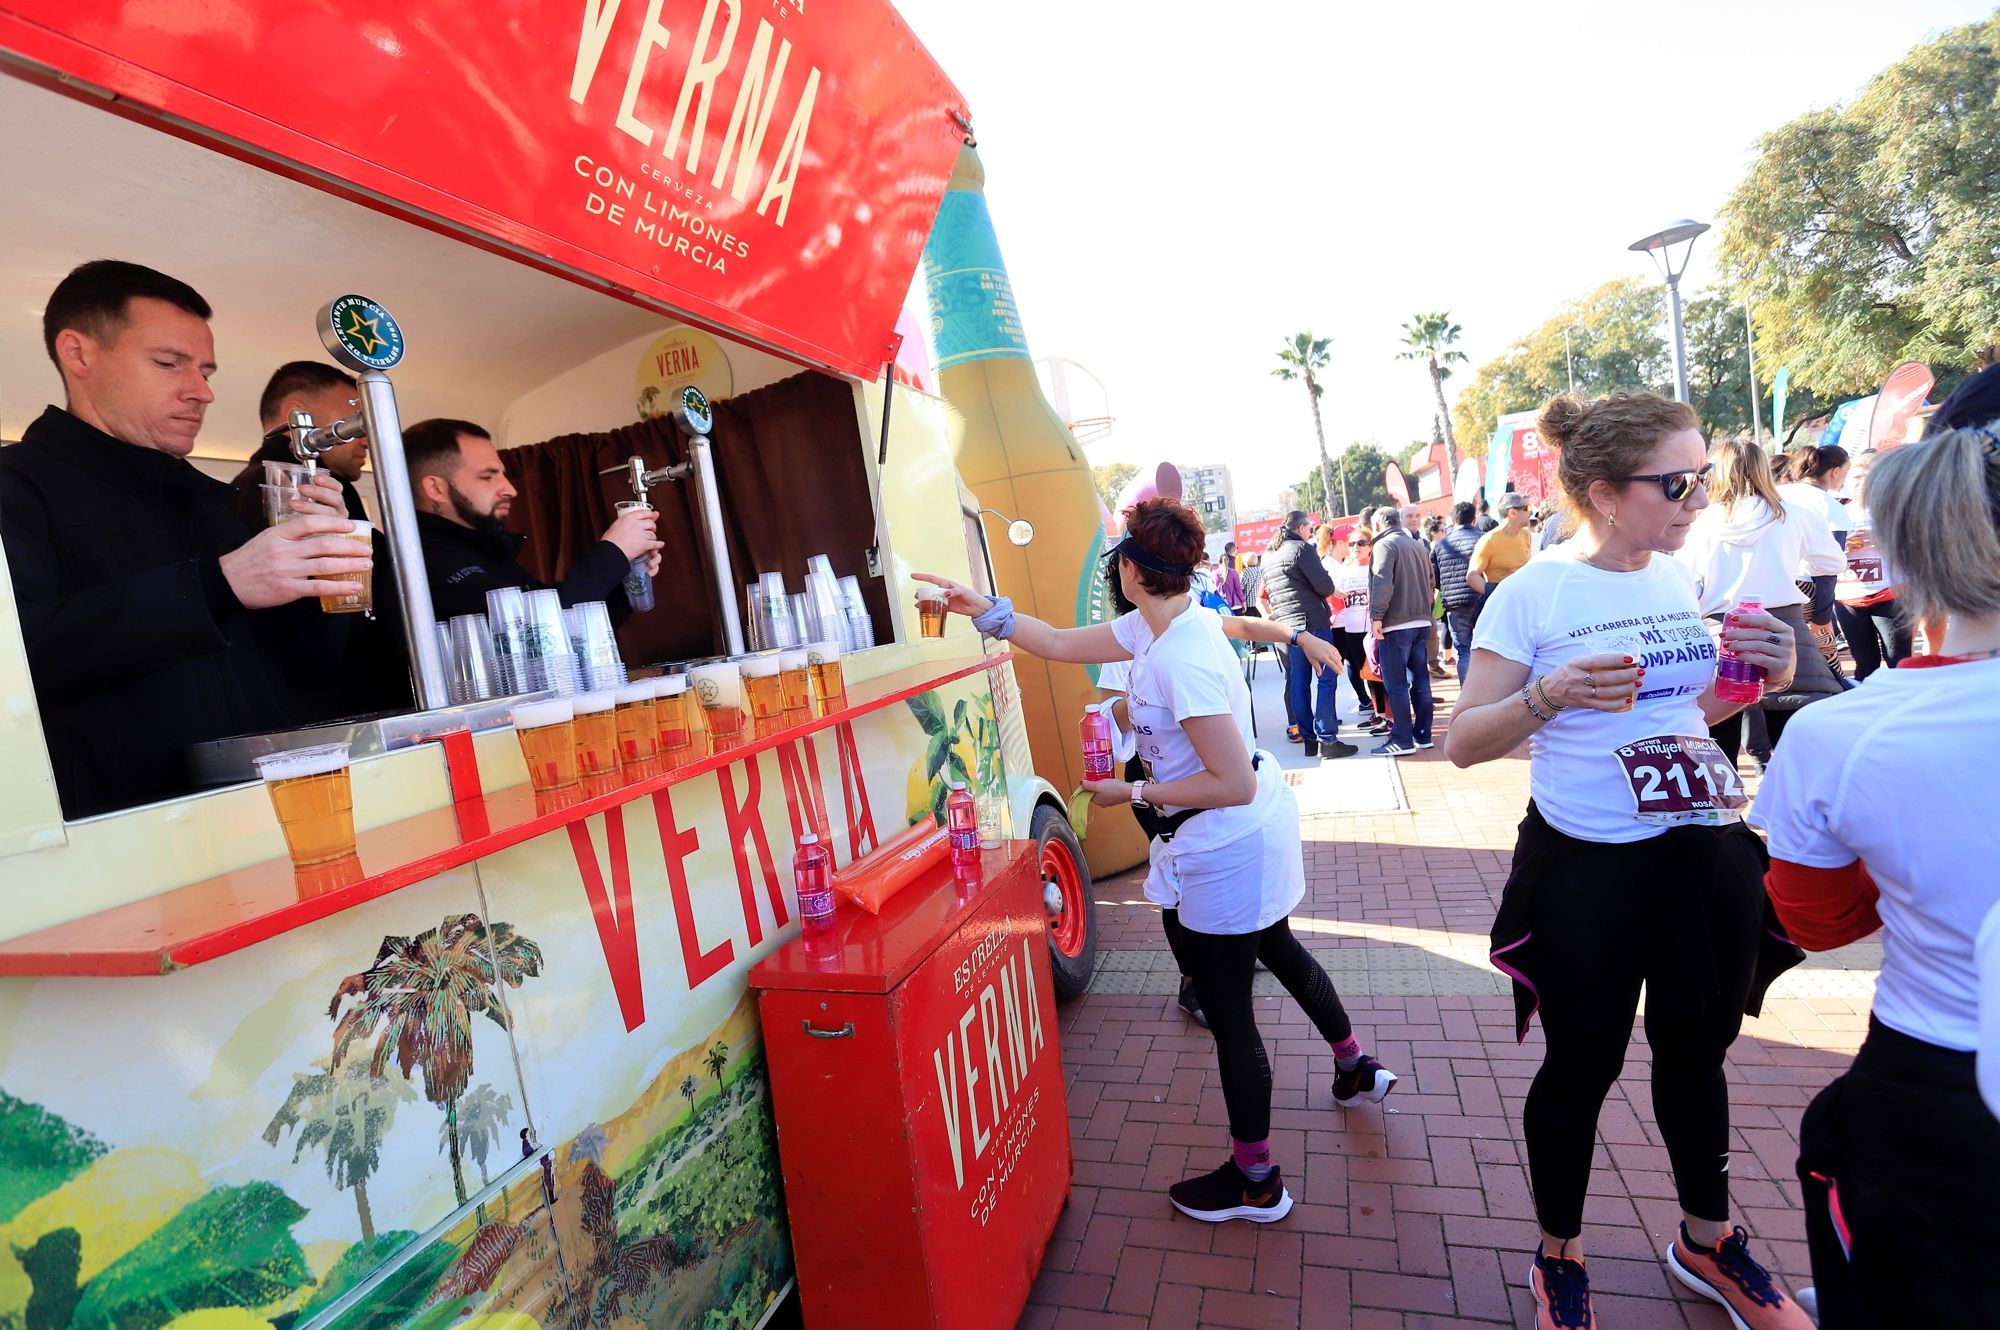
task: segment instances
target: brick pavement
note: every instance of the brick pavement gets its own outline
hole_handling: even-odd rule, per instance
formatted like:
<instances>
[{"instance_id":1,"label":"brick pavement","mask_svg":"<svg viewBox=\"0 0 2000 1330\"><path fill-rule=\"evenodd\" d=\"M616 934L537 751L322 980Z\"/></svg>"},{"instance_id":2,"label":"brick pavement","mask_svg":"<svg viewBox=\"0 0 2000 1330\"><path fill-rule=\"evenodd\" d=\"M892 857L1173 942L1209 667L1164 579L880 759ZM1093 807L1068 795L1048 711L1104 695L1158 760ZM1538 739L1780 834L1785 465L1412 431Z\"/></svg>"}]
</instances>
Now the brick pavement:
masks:
<instances>
[{"instance_id":1,"label":"brick pavement","mask_svg":"<svg viewBox=\"0 0 2000 1330\"><path fill-rule=\"evenodd\" d=\"M1258 997L1258 1016L1274 1061L1273 1149L1298 1204L1278 1225L1200 1224L1171 1210L1164 1187L1227 1156L1226 1120L1209 1037L1181 1017L1156 910L1142 900L1136 873L1098 883L1099 984L1063 1010L1061 1028L1076 1164L1072 1199L1050 1246L1019 1330L1409 1330L1533 1324L1524 1276L1536 1237L1519 1134L1521 1105L1540 1055L1540 1028L1516 1045L1510 996L1482 958L1526 792L1526 755L1459 772L1436 750L1401 761L1411 813L1314 817L1305 824L1307 895L1293 921L1307 945L1327 960L1363 1042L1403 1078L1384 1105L1343 1112L1331 1102L1332 1054L1287 994ZM1804 1105L1850 1058L1864 1030L1880 950L1865 944L1791 972L1735 1045L1728 1063L1733 1109L1733 1192L1741 1221L1789 1283L1810 1282L1793 1164ZM1605 1330L1727 1330L1727 1317L1671 1281L1658 1257L1678 1218L1665 1152L1653 1122L1643 1038L1635 1038L1623 1077L1605 1104L1585 1228L1597 1311ZM1456 688L1444 685L1441 719Z\"/></svg>"}]
</instances>

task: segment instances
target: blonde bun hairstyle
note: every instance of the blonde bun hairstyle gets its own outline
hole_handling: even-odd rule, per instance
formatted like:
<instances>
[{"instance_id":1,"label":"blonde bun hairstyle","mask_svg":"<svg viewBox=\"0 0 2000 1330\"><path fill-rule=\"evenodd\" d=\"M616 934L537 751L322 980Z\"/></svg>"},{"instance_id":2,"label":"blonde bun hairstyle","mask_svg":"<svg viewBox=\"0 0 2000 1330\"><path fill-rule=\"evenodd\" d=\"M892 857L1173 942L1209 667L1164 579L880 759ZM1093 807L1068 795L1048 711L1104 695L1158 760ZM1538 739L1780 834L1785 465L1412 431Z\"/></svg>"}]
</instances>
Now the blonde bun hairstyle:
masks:
<instances>
[{"instance_id":1,"label":"blonde bun hairstyle","mask_svg":"<svg viewBox=\"0 0 2000 1330\"><path fill-rule=\"evenodd\" d=\"M1537 417L1537 430L1543 445L1557 451L1561 508L1579 521L1590 521L1597 515L1588 495L1595 481L1618 485L1616 477L1633 474L1664 437L1680 430L1698 428L1697 418L1689 405L1646 392L1617 391L1589 402L1567 395L1549 400Z\"/></svg>"}]
</instances>

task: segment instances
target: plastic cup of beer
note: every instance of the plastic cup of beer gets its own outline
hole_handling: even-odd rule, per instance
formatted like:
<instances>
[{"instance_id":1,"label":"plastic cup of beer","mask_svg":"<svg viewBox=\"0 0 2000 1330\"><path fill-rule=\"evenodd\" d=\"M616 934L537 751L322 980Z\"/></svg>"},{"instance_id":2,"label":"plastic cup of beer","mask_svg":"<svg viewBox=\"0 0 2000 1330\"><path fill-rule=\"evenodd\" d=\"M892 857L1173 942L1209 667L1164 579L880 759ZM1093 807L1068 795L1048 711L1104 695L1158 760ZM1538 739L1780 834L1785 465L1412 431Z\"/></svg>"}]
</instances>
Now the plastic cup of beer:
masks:
<instances>
[{"instance_id":1,"label":"plastic cup of beer","mask_svg":"<svg viewBox=\"0 0 2000 1330\"><path fill-rule=\"evenodd\" d=\"M779 657L780 679L786 723L791 724L801 723L810 716L812 704L812 688L807 651L803 647L783 652Z\"/></svg>"},{"instance_id":2,"label":"plastic cup of beer","mask_svg":"<svg viewBox=\"0 0 2000 1330\"><path fill-rule=\"evenodd\" d=\"M694 743L694 718L695 698L686 675L668 675L657 680L655 686L654 709L658 732L659 748L664 761L671 766L682 765L691 755Z\"/></svg>"},{"instance_id":3,"label":"plastic cup of beer","mask_svg":"<svg viewBox=\"0 0 2000 1330\"><path fill-rule=\"evenodd\" d=\"M688 671L689 685L699 701L714 749L720 750L742 742L746 720L743 704L743 679L740 667L734 660L695 667Z\"/></svg>"},{"instance_id":4,"label":"plastic cup of beer","mask_svg":"<svg viewBox=\"0 0 2000 1330\"><path fill-rule=\"evenodd\" d=\"M650 762L658 755L659 731L655 702L658 680L644 679L618 689L615 715L618 757L623 764L629 765Z\"/></svg>"},{"instance_id":5,"label":"plastic cup of beer","mask_svg":"<svg viewBox=\"0 0 2000 1330\"><path fill-rule=\"evenodd\" d=\"M948 592L942 588L923 586L917 590L917 603L920 619L921 635L926 638L941 638L944 634Z\"/></svg>"},{"instance_id":6,"label":"plastic cup of beer","mask_svg":"<svg viewBox=\"0 0 2000 1330\"><path fill-rule=\"evenodd\" d=\"M784 688L781 677L782 655L773 653L751 657L740 661L743 686L753 724L760 737L774 732L782 725L785 707Z\"/></svg>"},{"instance_id":7,"label":"plastic cup of beer","mask_svg":"<svg viewBox=\"0 0 2000 1330\"><path fill-rule=\"evenodd\" d=\"M320 596L323 611L329 613L372 612L372 568L356 572L316 577L317 581L350 581L358 583L360 588L355 594L325 595ZM331 533L358 542L362 547L358 554L365 555L372 554L373 529L370 523L362 521L351 522L348 531Z\"/></svg>"},{"instance_id":8,"label":"plastic cup of beer","mask_svg":"<svg viewBox=\"0 0 2000 1330\"><path fill-rule=\"evenodd\" d=\"M573 699L560 698L552 700L520 704L512 708L511 715L533 788L539 792L557 791L574 786L578 781Z\"/></svg>"},{"instance_id":9,"label":"plastic cup of beer","mask_svg":"<svg viewBox=\"0 0 2000 1330\"><path fill-rule=\"evenodd\" d=\"M838 641L829 640L809 644L805 649L808 665L808 672L815 696L818 716L825 717L845 708L844 682L840 660L841 649Z\"/></svg>"},{"instance_id":10,"label":"plastic cup of beer","mask_svg":"<svg viewBox=\"0 0 2000 1330\"><path fill-rule=\"evenodd\" d=\"M576 764L579 777L585 779L616 774L619 769L616 714L617 690L607 689L580 693L574 696L573 730L576 749Z\"/></svg>"},{"instance_id":11,"label":"plastic cup of beer","mask_svg":"<svg viewBox=\"0 0 2000 1330\"><path fill-rule=\"evenodd\" d=\"M269 793L294 864L300 866L323 864L355 853L348 746L343 743L300 748L256 758L255 763Z\"/></svg>"}]
</instances>

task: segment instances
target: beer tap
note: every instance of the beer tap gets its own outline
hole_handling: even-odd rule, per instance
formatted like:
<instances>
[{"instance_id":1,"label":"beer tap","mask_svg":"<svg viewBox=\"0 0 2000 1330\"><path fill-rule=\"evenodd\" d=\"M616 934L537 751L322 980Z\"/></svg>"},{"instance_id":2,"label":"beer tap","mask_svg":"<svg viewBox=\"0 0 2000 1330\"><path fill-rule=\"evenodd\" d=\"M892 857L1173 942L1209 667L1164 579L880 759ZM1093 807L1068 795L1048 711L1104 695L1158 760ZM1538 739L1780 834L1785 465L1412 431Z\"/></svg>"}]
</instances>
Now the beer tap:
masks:
<instances>
[{"instance_id":1,"label":"beer tap","mask_svg":"<svg viewBox=\"0 0 2000 1330\"><path fill-rule=\"evenodd\" d=\"M692 474L694 465L691 461L649 470L640 456L633 456L622 466L601 471L601 475L625 474L628 478L637 501L650 504L649 491L653 486L667 482L684 480Z\"/></svg>"},{"instance_id":2,"label":"beer tap","mask_svg":"<svg viewBox=\"0 0 2000 1330\"><path fill-rule=\"evenodd\" d=\"M302 409L294 409L285 428L289 435L293 454L306 468L306 482L311 485L315 476L318 458L335 447L358 440L367 433L364 416L360 414L324 427L316 427L310 413Z\"/></svg>"}]
</instances>

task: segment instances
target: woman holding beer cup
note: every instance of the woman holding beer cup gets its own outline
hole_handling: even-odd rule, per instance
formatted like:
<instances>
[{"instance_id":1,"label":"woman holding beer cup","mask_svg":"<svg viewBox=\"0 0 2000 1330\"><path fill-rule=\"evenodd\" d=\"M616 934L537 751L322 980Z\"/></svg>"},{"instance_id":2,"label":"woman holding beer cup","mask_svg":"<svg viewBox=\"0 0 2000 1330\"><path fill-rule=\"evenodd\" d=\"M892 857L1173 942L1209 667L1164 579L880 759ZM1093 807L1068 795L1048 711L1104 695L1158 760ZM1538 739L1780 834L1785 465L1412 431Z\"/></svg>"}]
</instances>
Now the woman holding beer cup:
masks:
<instances>
[{"instance_id":1,"label":"woman holding beer cup","mask_svg":"<svg viewBox=\"0 0 2000 1330\"><path fill-rule=\"evenodd\" d=\"M1285 1217L1292 1204L1269 1150L1271 1070L1252 1007L1251 984L1259 959L1285 984L1332 1045L1341 1071L1334 1086L1336 1103L1378 1102L1396 1079L1362 1053L1330 979L1290 933L1287 916L1305 890L1297 805L1270 754L1252 751L1249 693L1218 616L1199 607L1189 595L1191 575L1203 551L1203 530L1191 510L1176 500L1157 497L1127 509L1127 535L1117 550L1121 591L1137 608L1109 624L1060 629L946 579L917 573L917 579L944 590L948 609L971 616L980 631L1048 660L1081 663L1132 662L1126 702L1152 779L1085 781L1101 807L1129 803L1164 813L1152 850L1145 894L1163 907L1175 954L1193 979L1214 1036L1232 1140L1232 1157L1215 1170L1185 1180L1168 1189L1173 1206L1198 1220L1271 1222Z\"/></svg>"},{"instance_id":2,"label":"woman holding beer cup","mask_svg":"<svg viewBox=\"0 0 2000 1330\"><path fill-rule=\"evenodd\" d=\"M1684 1219L1665 1256L1672 1274L1755 1330L1809 1330L1809 1320L1753 1257L1729 1210L1729 1105L1722 1064L1746 1010L1755 1010L1769 981L1801 953L1767 928L1763 847L1740 821L1747 797L1732 765L1708 736L1709 727L1741 707L1715 697L1716 653L1689 572L1673 558L1706 500L1707 449L1691 408L1650 394L1619 392L1590 403L1559 396L1539 416L1540 440L1559 454L1558 479L1576 534L1501 583L1484 606L1475 631L1473 662L1446 739L1446 753L1460 768L1507 757L1529 740L1531 797L1492 934L1494 964L1514 978L1519 1036L1539 1009L1547 1049L1524 1105L1523 1131L1541 1238L1529 1275L1540 1327L1592 1325L1581 1223L1602 1103L1622 1068L1643 985L1654 1103ZM1722 630L1723 644L1782 691L1795 669L1794 634L1770 613L1743 611Z\"/></svg>"}]
</instances>

